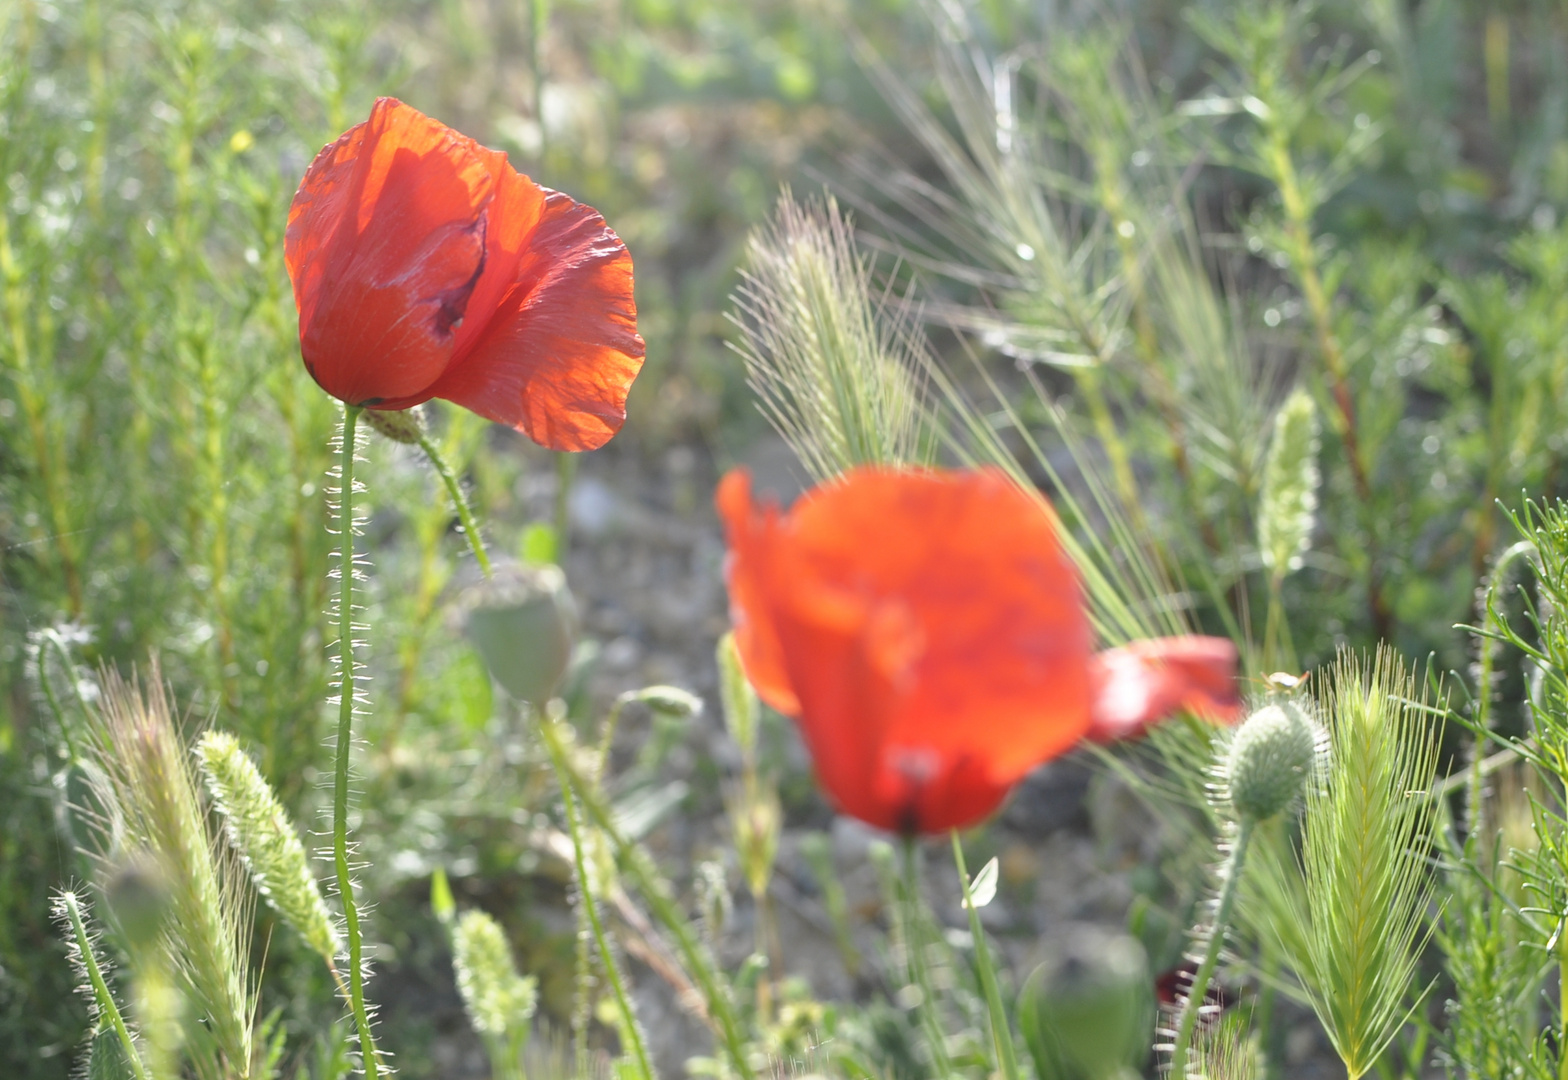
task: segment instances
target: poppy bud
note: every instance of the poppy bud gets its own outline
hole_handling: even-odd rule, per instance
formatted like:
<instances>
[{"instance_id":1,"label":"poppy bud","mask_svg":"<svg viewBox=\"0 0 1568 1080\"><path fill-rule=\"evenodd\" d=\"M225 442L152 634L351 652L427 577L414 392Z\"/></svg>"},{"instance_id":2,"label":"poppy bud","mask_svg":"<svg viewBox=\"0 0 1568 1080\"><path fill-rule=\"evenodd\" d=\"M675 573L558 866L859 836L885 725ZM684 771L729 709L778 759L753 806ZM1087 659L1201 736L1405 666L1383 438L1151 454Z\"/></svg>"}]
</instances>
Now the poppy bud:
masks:
<instances>
[{"instance_id":1,"label":"poppy bud","mask_svg":"<svg viewBox=\"0 0 1568 1080\"><path fill-rule=\"evenodd\" d=\"M422 405L402 410L387 410L367 409L363 417L372 429L392 441L409 445L417 445L424 436L426 424Z\"/></svg>"},{"instance_id":2,"label":"poppy bud","mask_svg":"<svg viewBox=\"0 0 1568 1080\"><path fill-rule=\"evenodd\" d=\"M1317 739L1314 725L1303 709L1294 702L1284 701L1265 706L1252 714L1235 733L1225 763L1231 803L1241 821L1263 822L1284 810L1298 794L1313 763Z\"/></svg>"},{"instance_id":3,"label":"poppy bud","mask_svg":"<svg viewBox=\"0 0 1568 1080\"><path fill-rule=\"evenodd\" d=\"M561 568L551 565L512 567L498 570L496 576L471 590L466 599L466 631L496 681L516 699L541 707L552 696L570 665L576 624L575 608Z\"/></svg>"},{"instance_id":4,"label":"poppy bud","mask_svg":"<svg viewBox=\"0 0 1568 1080\"><path fill-rule=\"evenodd\" d=\"M1153 985L1143 947L1132 937L1094 927L1078 927L1061 939L1055 956L1036 969L1027 980L1020 999L1020 1018L1025 1038L1043 1074L1048 1074L1048 1062L1086 1080L1101 1080L1138 1075L1136 1069L1148 1052L1154 1017Z\"/></svg>"},{"instance_id":5,"label":"poppy bud","mask_svg":"<svg viewBox=\"0 0 1568 1080\"><path fill-rule=\"evenodd\" d=\"M155 945L163 929L170 908L171 900L167 878L161 867L146 857L132 857L114 867L104 886L105 902L128 947L136 954Z\"/></svg>"}]
</instances>

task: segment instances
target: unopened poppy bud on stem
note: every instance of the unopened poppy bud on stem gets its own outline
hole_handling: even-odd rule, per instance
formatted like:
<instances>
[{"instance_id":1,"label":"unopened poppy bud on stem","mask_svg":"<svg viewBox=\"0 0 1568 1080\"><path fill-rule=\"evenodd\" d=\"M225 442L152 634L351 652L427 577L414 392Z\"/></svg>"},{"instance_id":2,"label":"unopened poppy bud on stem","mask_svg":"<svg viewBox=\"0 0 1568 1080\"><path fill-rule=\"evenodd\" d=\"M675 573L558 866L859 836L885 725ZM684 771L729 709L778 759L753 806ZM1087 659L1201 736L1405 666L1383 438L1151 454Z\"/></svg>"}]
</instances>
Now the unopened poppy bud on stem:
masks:
<instances>
[{"instance_id":1,"label":"unopened poppy bud on stem","mask_svg":"<svg viewBox=\"0 0 1568 1080\"><path fill-rule=\"evenodd\" d=\"M1312 722L1298 704L1288 701L1267 705L1253 713L1235 733L1225 765L1232 807L1242 821L1262 822L1283 811L1299 794L1312 765L1316 747L1316 733Z\"/></svg>"},{"instance_id":2,"label":"unopened poppy bud on stem","mask_svg":"<svg viewBox=\"0 0 1568 1080\"><path fill-rule=\"evenodd\" d=\"M1020 1025L1036 1057L1059 1058L1076 1074L1095 1080L1132 1077L1147 1054L1154 1021L1153 983L1144 947L1132 936L1082 925L1060 941L1052 958L1034 971L1025 984L1019 1001Z\"/></svg>"},{"instance_id":3,"label":"unopened poppy bud on stem","mask_svg":"<svg viewBox=\"0 0 1568 1080\"><path fill-rule=\"evenodd\" d=\"M570 665L576 625L575 606L560 567L548 565L527 567L515 566L498 569L495 577L473 588L465 598L467 636L474 643L491 675L516 699L541 707L552 696Z\"/></svg>"}]
</instances>

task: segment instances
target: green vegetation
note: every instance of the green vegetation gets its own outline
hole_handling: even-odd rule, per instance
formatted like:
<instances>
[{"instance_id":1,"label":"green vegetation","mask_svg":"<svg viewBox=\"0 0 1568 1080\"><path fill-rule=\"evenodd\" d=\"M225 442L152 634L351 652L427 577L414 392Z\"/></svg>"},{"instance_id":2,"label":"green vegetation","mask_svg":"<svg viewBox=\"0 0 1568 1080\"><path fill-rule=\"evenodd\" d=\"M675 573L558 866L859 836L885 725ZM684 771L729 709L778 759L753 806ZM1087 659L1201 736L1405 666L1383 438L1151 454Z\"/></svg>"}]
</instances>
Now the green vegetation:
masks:
<instances>
[{"instance_id":1,"label":"green vegetation","mask_svg":"<svg viewBox=\"0 0 1568 1080\"><path fill-rule=\"evenodd\" d=\"M460 1000L496 1076L666 1073L644 998L656 994L698 1034L682 1056L701 1075L1125 1077L1170 1060L1194 1077L1287 1076L1287 1032L1316 1031L1350 1076L1568 1077L1568 620L1568 65L1568 11L1548 2L1186 3L1146 0L1097 14L1012 0L417 2L3 0L0 30L0 1075L335 1079L368 1066L420 1077L441 1071L420 993ZM881 891L866 910L845 899L823 811L784 729L751 693L723 626L688 644L712 678L688 690L615 668L581 629L561 569L600 541L565 529L574 465L440 401L404 443L362 431L359 563L328 502L340 410L303 369L282 246L289 199L313 154L388 93L402 97L603 212L633 252L647 355L612 462L696 448L698 491L658 495L675 518L704 520L712 463L744 459L772 422L815 480L864 463L992 465L1050 495L1102 644L1199 631L1235 640L1253 704L1323 728L1287 732L1299 796L1212 786L1256 748L1195 720L1165 725L1138 747L1100 752L1105 781L1153 805L1165 827L1105 970L1071 959L1014 971L1026 945L982 916L1000 891L988 833L931 846L871 844L864 858ZM825 926L843 995L803 980L779 938L781 889ZM1188 951L1199 987L1136 1041L1153 1002L1135 984ZM362 640L367 709L331 699L338 638ZM658 849L670 820L700 835L694 867ZM1114 1050L1091 1051L1052 1025L1117 1031Z\"/></svg>"}]
</instances>

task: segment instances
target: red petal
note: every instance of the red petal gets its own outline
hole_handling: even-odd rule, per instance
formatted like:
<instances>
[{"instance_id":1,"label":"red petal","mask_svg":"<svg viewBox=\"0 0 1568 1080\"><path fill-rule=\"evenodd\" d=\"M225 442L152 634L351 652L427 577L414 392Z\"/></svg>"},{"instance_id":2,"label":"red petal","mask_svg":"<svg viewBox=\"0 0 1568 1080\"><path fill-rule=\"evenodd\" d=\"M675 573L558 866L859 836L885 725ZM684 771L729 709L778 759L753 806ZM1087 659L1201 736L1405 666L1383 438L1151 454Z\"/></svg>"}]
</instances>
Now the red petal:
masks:
<instances>
[{"instance_id":1,"label":"red petal","mask_svg":"<svg viewBox=\"0 0 1568 1080\"><path fill-rule=\"evenodd\" d=\"M351 404L374 404L393 399L423 400L453 357L455 329L463 319L484 264L486 215L495 184L476 143L394 99L379 99L366 123L356 126L317 155L293 200L286 236L286 255L300 316L301 346L307 367L326 391Z\"/></svg>"},{"instance_id":2,"label":"red petal","mask_svg":"<svg viewBox=\"0 0 1568 1080\"><path fill-rule=\"evenodd\" d=\"M779 711L792 716L799 711L799 703L788 681L768 599L756 577L766 571L765 534L774 527L777 516L776 508L769 507L760 516L751 503L749 475L743 470L732 470L721 479L715 499L725 526L730 551L725 570L737 650L748 678L762 699Z\"/></svg>"},{"instance_id":3,"label":"red petal","mask_svg":"<svg viewBox=\"0 0 1568 1080\"><path fill-rule=\"evenodd\" d=\"M787 591L780 603L799 618L812 619L836 606L855 610L863 648L903 698L885 738L893 750L934 751L951 762L972 756L999 783L1012 783L1042 761L1073 746L1087 728L1089 639L1076 573L1058 544L1052 521L1039 499L996 472L958 473L858 470L807 497L791 514L792 542L802 550L803 568L784 579ZM811 707L804 680L815 659L790 657L790 674L805 706Z\"/></svg>"},{"instance_id":4,"label":"red petal","mask_svg":"<svg viewBox=\"0 0 1568 1080\"><path fill-rule=\"evenodd\" d=\"M860 469L804 498L785 520L751 517L751 533L733 527L735 509L725 508L736 559L731 570L732 602L754 622L769 621L772 630L752 632L748 671L776 666L798 701L798 720L824 787L840 809L881 827L930 832L970 824L993 812L1012 783L1039 762L1071 748L1086 732L1089 712L1089 637L1075 573L1056 540L1052 521L1040 501L997 473L937 473ZM726 481L720 500L748 510L743 481Z\"/></svg>"},{"instance_id":5,"label":"red petal","mask_svg":"<svg viewBox=\"0 0 1568 1080\"><path fill-rule=\"evenodd\" d=\"M1242 707L1235 679L1238 656L1235 644L1224 638L1187 636L1147 640L1103 652L1094 658L1095 695L1092 725L1087 737L1099 743L1137 737L1155 723L1175 713L1187 711L1217 722L1232 722L1240 718Z\"/></svg>"},{"instance_id":6,"label":"red petal","mask_svg":"<svg viewBox=\"0 0 1568 1080\"><path fill-rule=\"evenodd\" d=\"M627 393L641 366L646 347L637 331L631 259L624 245L595 210L549 190L538 222L520 253L512 286L500 299L498 308L431 393L518 429L540 444L556 450L588 450L604 445L624 424ZM504 200L525 201L534 188L524 177L502 186Z\"/></svg>"}]
</instances>

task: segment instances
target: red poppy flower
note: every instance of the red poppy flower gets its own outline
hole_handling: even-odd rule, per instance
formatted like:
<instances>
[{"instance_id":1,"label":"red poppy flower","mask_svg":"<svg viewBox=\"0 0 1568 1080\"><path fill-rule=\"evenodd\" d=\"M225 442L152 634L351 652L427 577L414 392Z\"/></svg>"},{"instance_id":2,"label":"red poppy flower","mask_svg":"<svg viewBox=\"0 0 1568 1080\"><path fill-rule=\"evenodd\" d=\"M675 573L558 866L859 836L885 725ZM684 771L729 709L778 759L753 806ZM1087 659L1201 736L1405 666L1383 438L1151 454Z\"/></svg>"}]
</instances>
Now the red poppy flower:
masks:
<instances>
[{"instance_id":1,"label":"red poppy flower","mask_svg":"<svg viewBox=\"0 0 1568 1080\"><path fill-rule=\"evenodd\" d=\"M1138 661L1096 665L1077 573L1058 540L1051 518L1038 496L1024 492L999 472L900 471L862 468L806 495L785 515L772 505L753 506L747 474L734 471L721 481L717 498L731 548L727 574L737 646L746 672L764 701L797 719L824 789L842 811L883 829L931 833L974 824L992 813L1025 773L1125 715L1095 702L1109 692L1118 706L1142 693L1148 709L1136 718L1146 725L1155 710L1189 706L1201 687L1218 703L1234 668L1234 650L1227 668L1219 647L1189 666L1161 663L1167 651L1181 657L1184 645L1152 650ZM1230 705L1210 712L1232 716Z\"/></svg>"},{"instance_id":2,"label":"red poppy flower","mask_svg":"<svg viewBox=\"0 0 1568 1080\"><path fill-rule=\"evenodd\" d=\"M516 172L502 152L490 150L393 98L381 98L367 119L321 151L308 170L291 205L284 249L299 313L301 349L307 368L324 390L348 404L400 410L439 396L520 431L553 450L588 450L604 444L624 423L626 396L645 355L637 330L630 257L624 245L597 212Z\"/></svg>"}]
</instances>

